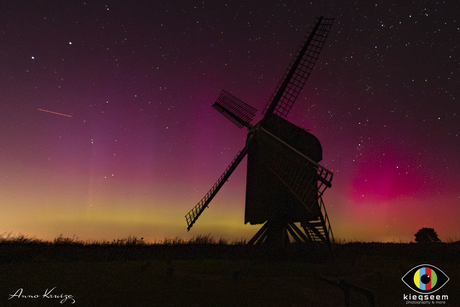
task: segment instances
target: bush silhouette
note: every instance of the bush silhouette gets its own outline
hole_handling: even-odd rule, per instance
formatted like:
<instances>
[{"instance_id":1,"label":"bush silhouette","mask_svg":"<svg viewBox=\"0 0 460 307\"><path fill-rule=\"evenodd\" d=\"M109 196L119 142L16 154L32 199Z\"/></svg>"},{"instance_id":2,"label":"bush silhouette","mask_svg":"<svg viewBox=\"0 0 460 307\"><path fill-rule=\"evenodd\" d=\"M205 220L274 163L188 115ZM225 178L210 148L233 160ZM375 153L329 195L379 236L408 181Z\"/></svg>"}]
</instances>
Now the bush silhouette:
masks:
<instances>
[{"instance_id":1,"label":"bush silhouette","mask_svg":"<svg viewBox=\"0 0 460 307\"><path fill-rule=\"evenodd\" d=\"M415 235L415 241L418 243L428 243L439 242L441 241L438 237L437 233L435 232L433 228L421 228Z\"/></svg>"}]
</instances>

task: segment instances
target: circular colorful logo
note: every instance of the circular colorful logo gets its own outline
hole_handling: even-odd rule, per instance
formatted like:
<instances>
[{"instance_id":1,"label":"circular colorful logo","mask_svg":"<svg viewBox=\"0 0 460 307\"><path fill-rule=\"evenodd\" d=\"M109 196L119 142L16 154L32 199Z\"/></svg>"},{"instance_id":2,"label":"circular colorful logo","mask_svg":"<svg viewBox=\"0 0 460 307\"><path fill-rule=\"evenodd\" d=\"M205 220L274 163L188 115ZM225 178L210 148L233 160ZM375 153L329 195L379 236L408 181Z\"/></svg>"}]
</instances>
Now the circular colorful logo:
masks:
<instances>
[{"instance_id":1,"label":"circular colorful logo","mask_svg":"<svg viewBox=\"0 0 460 307\"><path fill-rule=\"evenodd\" d=\"M421 290L429 290L433 289L436 285L437 281L437 275L435 271L429 267L422 267L415 272L414 277L414 283L417 288Z\"/></svg>"},{"instance_id":2,"label":"circular colorful logo","mask_svg":"<svg viewBox=\"0 0 460 307\"><path fill-rule=\"evenodd\" d=\"M433 265L427 264L423 264L415 267L410 270L403 276L402 281L410 288L414 291L423 294L430 294L437 291L445 285L449 281L449 277L441 270Z\"/></svg>"}]
</instances>

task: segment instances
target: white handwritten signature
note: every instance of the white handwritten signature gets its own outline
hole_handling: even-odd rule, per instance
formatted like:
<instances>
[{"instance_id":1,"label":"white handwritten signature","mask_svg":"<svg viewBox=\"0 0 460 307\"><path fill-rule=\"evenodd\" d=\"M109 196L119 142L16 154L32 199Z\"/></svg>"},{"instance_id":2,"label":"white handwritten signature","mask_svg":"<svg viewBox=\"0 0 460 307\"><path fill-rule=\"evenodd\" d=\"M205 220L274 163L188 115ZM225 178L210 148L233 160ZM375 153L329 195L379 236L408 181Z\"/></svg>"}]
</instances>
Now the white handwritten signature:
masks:
<instances>
[{"instance_id":1,"label":"white handwritten signature","mask_svg":"<svg viewBox=\"0 0 460 307\"><path fill-rule=\"evenodd\" d=\"M52 294L53 290L57 289L56 288L55 286L54 288L45 290L44 294L39 295L39 294L32 295L28 294L23 294L24 291L23 288L19 288L14 294L9 294L10 297L7 299L10 300L14 298L21 299L41 299L39 298L46 299L61 299L59 303L64 304L68 299L71 304L72 304L76 303L73 295L67 294L62 294L58 295L56 294Z\"/></svg>"}]
</instances>

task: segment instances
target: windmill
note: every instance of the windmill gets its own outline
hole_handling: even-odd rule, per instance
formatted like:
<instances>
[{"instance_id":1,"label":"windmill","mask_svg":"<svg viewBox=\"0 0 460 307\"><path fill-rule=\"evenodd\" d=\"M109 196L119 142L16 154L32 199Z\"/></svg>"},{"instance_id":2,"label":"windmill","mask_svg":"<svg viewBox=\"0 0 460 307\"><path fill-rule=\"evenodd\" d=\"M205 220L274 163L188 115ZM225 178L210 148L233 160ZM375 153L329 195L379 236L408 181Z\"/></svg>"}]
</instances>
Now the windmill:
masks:
<instances>
[{"instance_id":1,"label":"windmill","mask_svg":"<svg viewBox=\"0 0 460 307\"><path fill-rule=\"evenodd\" d=\"M318 139L308 132L284 119L288 114L312 70L327 37L334 19L320 17L309 28L307 35L294 56L263 111L264 118L254 126L250 124L257 110L224 90L213 105L215 109L240 128L247 127L248 134L245 146L236 156L214 185L195 207L185 215L189 230L246 155L248 155L246 192L245 223L256 224L264 225L247 244L281 246L289 242L289 235L297 242L321 241L331 247L334 240L328 217L322 198L325 189L331 186L333 173L317 163L322 160L322 148Z\"/></svg>"}]
</instances>

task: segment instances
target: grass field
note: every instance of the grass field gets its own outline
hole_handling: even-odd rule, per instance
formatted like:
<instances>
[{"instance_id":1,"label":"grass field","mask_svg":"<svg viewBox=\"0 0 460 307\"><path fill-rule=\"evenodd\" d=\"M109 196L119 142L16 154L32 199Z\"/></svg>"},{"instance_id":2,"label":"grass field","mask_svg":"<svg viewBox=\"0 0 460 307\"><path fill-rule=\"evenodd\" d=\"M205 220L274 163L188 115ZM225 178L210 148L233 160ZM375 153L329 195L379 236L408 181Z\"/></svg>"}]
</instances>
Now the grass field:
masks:
<instances>
[{"instance_id":1,"label":"grass field","mask_svg":"<svg viewBox=\"0 0 460 307\"><path fill-rule=\"evenodd\" d=\"M365 243L360 242L336 244L333 256L322 246L292 246L282 251L273 251L243 245L244 241L230 242L222 239L215 241L207 235L187 241L175 239L149 243L135 237L109 242L81 242L74 238L57 238L51 243L22 237L4 239L0 244L0 306L59 306L63 305L86 306L345 306L344 291L338 286L338 282L365 290L367 296L350 288L350 306L369 306L368 296L372 296L376 306L406 306L403 295L416 294L401 281L402 276L414 266L427 263L438 267L448 275L451 280L437 293L448 295L449 299L444 303L449 306L460 306L460 264L460 245L456 243L419 244Z\"/></svg>"}]
</instances>

